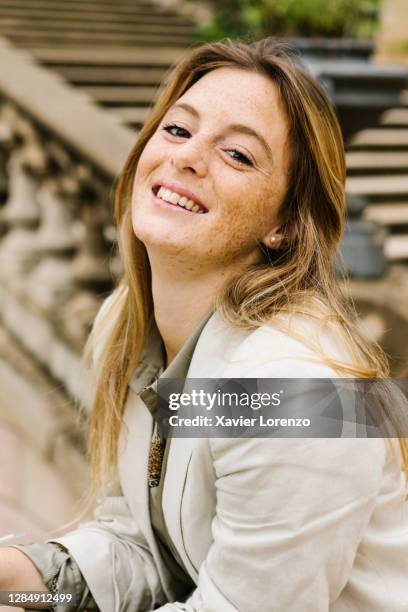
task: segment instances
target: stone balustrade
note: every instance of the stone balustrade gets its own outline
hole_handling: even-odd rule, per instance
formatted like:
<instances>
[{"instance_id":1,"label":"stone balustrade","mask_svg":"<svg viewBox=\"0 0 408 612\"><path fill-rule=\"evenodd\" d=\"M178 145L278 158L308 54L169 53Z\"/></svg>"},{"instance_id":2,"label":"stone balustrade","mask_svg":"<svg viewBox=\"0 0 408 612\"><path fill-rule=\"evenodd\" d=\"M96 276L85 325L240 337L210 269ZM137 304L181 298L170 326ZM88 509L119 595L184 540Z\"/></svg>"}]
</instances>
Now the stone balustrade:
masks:
<instances>
[{"instance_id":1,"label":"stone balustrade","mask_svg":"<svg viewBox=\"0 0 408 612\"><path fill-rule=\"evenodd\" d=\"M22 344L65 388L73 398L86 402L87 394L82 374L80 355L94 317L104 297L111 289L120 271L117 260L112 260L114 234L112 208L113 184L135 137L134 131L124 127L111 115L94 104L90 98L67 85L56 75L36 65L28 55L11 47L3 39L0 43L0 215L0 315L4 324Z\"/></svg>"}]
</instances>

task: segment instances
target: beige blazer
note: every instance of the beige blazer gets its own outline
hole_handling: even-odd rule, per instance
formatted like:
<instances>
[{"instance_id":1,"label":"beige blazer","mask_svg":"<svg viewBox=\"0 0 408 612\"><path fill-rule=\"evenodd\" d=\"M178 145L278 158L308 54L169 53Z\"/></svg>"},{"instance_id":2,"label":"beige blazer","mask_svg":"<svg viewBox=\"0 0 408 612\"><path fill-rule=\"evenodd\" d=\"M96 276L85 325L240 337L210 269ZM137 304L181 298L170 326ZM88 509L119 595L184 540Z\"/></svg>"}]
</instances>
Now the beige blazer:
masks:
<instances>
[{"instance_id":1,"label":"beige blazer","mask_svg":"<svg viewBox=\"0 0 408 612\"><path fill-rule=\"evenodd\" d=\"M147 459L152 430L152 416L138 396L131 389L124 412L128 433L122 432L119 468L121 491L100 501L93 521L60 538L77 562L102 612L158 610L196 612L406 612L408 608L408 513L404 498L404 482L397 454L391 452L383 439L172 439L163 492L163 510L168 531L196 587L186 601L182 601L161 558L149 519L147 476ZM300 340L269 325L254 331L233 330L224 324L216 312L207 323L196 346L188 376L226 378L253 377L336 377L335 372L319 361L320 357ZM319 338L324 351L334 359L348 358L333 333L326 332ZM305 317L293 318L292 328L310 340L318 334L317 324Z\"/></svg>"}]
</instances>

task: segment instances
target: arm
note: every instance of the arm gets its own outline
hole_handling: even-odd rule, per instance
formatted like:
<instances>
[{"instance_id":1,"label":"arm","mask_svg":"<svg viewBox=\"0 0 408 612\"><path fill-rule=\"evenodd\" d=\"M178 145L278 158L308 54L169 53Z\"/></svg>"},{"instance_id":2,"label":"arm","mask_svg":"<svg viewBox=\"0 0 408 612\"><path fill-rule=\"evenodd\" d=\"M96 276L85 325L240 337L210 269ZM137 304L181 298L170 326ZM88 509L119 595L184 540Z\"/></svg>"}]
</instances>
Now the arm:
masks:
<instances>
[{"instance_id":1,"label":"arm","mask_svg":"<svg viewBox=\"0 0 408 612\"><path fill-rule=\"evenodd\" d=\"M19 591L23 590L42 591L48 591L35 565L20 551L12 547L0 548L0 590L5 591ZM48 606L44 605L45 609Z\"/></svg>"},{"instance_id":2,"label":"arm","mask_svg":"<svg viewBox=\"0 0 408 612\"><path fill-rule=\"evenodd\" d=\"M102 612L125 610L131 601L133 610L148 611L167 601L153 559L146 542L131 514L124 496L118 495L104 498L95 510L94 520L81 525L74 531L53 540L65 546L76 563L96 603Z\"/></svg>"},{"instance_id":3,"label":"arm","mask_svg":"<svg viewBox=\"0 0 408 612\"><path fill-rule=\"evenodd\" d=\"M110 612L130 609L145 612L158 607L167 601L150 551L130 512L125 499L122 495L104 497L95 510L94 520L80 525L78 529L51 541L60 543L67 549L68 554L58 551L59 558L55 559L48 544L22 547L22 551L14 548L0 549L0 575L0 590L38 590L47 591L45 573L49 579L52 571L64 561L64 572L67 568L67 558L74 571L62 577L63 589L75 593L78 609L94 609L95 605L103 612ZM37 570L35 563L42 571ZM67 607L69 612L73 607Z\"/></svg>"}]
</instances>

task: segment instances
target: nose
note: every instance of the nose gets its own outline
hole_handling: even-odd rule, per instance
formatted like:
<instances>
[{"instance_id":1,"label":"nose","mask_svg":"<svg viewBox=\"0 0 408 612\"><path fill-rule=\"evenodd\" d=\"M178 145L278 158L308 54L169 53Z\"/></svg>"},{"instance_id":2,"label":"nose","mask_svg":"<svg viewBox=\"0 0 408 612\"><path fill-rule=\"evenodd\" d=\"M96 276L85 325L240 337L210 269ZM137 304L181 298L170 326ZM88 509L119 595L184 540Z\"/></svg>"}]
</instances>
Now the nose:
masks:
<instances>
[{"instance_id":1,"label":"nose","mask_svg":"<svg viewBox=\"0 0 408 612\"><path fill-rule=\"evenodd\" d=\"M175 146L172 157L172 161L174 166L179 172L186 171L186 170L195 174L200 177L205 176L207 169L207 164L204 144L195 136L191 136L189 139Z\"/></svg>"}]
</instances>

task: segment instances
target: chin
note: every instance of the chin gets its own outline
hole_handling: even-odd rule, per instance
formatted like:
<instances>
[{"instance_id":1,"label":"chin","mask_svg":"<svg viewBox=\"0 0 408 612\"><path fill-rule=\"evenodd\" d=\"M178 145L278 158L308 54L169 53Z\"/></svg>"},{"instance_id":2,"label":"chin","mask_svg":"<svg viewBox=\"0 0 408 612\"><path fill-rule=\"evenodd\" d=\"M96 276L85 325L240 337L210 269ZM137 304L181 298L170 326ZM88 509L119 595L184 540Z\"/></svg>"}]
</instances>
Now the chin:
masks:
<instances>
[{"instance_id":1,"label":"chin","mask_svg":"<svg viewBox=\"0 0 408 612\"><path fill-rule=\"evenodd\" d=\"M133 228L135 236L148 248L159 250L161 250L165 253L172 254L179 252L185 248L185 245L181 246L179 241L176 240L175 236L168 236L168 229L165 233L158 231L157 226L148 228L139 226Z\"/></svg>"}]
</instances>

